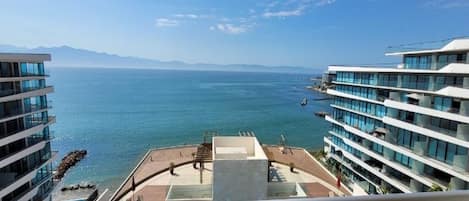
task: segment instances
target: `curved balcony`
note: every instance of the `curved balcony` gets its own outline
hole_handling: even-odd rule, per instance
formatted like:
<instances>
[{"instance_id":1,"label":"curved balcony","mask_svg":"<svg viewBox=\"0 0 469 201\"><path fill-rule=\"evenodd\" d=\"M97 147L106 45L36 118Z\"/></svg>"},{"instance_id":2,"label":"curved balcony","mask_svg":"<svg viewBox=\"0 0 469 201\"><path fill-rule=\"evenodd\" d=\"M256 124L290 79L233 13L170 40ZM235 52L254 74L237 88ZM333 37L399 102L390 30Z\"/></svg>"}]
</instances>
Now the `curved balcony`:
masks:
<instances>
[{"instance_id":1,"label":"curved balcony","mask_svg":"<svg viewBox=\"0 0 469 201\"><path fill-rule=\"evenodd\" d=\"M7 144L11 143L20 139L25 138L36 133L40 132L46 127L55 122L55 118L52 117L51 119L44 124L45 123L40 123L36 124L31 127L24 130L18 132L14 132L11 134L4 137L0 139L0 146L3 146Z\"/></svg>"},{"instance_id":2,"label":"curved balcony","mask_svg":"<svg viewBox=\"0 0 469 201\"><path fill-rule=\"evenodd\" d=\"M333 96L337 96L352 99L359 100L373 103L382 105L385 103L378 101L361 97L350 94L345 93L335 90L331 89L327 89L327 91L326 93Z\"/></svg>"},{"instance_id":3,"label":"curved balcony","mask_svg":"<svg viewBox=\"0 0 469 201\"><path fill-rule=\"evenodd\" d=\"M27 91L22 91L18 90L14 91L16 93L10 94L7 93L7 94L3 96L0 95L0 102L6 102L19 99L36 96L41 96L46 94L51 93L55 90L54 89L52 86L46 86L48 87L41 88L37 88Z\"/></svg>"},{"instance_id":4,"label":"curved balcony","mask_svg":"<svg viewBox=\"0 0 469 201\"><path fill-rule=\"evenodd\" d=\"M383 117L383 123L384 123L400 128L406 128L404 129L409 130L426 136L445 141L461 146L468 148L469 148L469 141L462 140L455 137L457 133L456 132L452 133L448 133L446 129L437 128L431 125L427 125L423 127L417 125L413 122L408 122L399 120L391 117L387 116Z\"/></svg>"},{"instance_id":5,"label":"curved balcony","mask_svg":"<svg viewBox=\"0 0 469 201\"><path fill-rule=\"evenodd\" d=\"M0 188L0 197L3 197L21 186L35 178L38 170L46 165L51 163L56 158L57 154L56 152L52 152L52 153L43 157L42 162L41 162L30 171L24 174L15 177L17 178L13 182L2 188Z\"/></svg>"},{"instance_id":6,"label":"curved balcony","mask_svg":"<svg viewBox=\"0 0 469 201\"><path fill-rule=\"evenodd\" d=\"M48 106L44 107L36 107L31 109L30 111L24 112L18 111L20 112L15 113L12 115L5 116L1 118L0 119L0 123L15 119L19 118L36 113L43 112L48 110L52 108L51 106Z\"/></svg>"},{"instance_id":7,"label":"curved balcony","mask_svg":"<svg viewBox=\"0 0 469 201\"><path fill-rule=\"evenodd\" d=\"M442 184L438 181L432 178L430 178L425 175L420 175L415 173L410 169L394 161L390 160L387 159L387 158L372 151L369 148L343 137L333 132L329 132L329 133L340 138L347 144L369 156L375 159L384 163L385 165L390 167L408 176L429 187L431 187L434 183L439 185L443 187L447 185L443 184Z\"/></svg>"},{"instance_id":8,"label":"curved balcony","mask_svg":"<svg viewBox=\"0 0 469 201\"><path fill-rule=\"evenodd\" d=\"M5 157L1 159L0 160L0 168L2 168L14 162L27 156L44 148L45 147L48 140L42 140L44 141L37 142L33 145L26 148L20 151L13 153L12 153Z\"/></svg>"},{"instance_id":9,"label":"curved balcony","mask_svg":"<svg viewBox=\"0 0 469 201\"><path fill-rule=\"evenodd\" d=\"M29 74L31 75L23 76L17 77L19 76L11 77L0 77L0 82L11 82L20 81L33 80L37 80L44 79L50 76L46 74L41 75L39 74Z\"/></svg>"},{"instance_id":10,"label":"curved balcony","mask_svg":"<svg viewBox=\"0 0 469 201\"><path fill-rule=\"evenodd\" d=\"M455 113L447 112L417 105L415 104L410 104L397 101L388 99L384 101L384 105L387 107L413 112L426 115L431 116L442 118L450 120L457 121L469 124L469 117Z\"/></svg>"},{"instance_id":11,"label":"curved balcony","mask_svg":"<svg viewBox=\"0 0 469 201\"><path fill-rule=\"evenodd\" d=\"M429 166L443 171L453 176L461 179L469 183L469 172L460 169L437 160L428 157L423 155L419 155L408 149L394 144L385 140L385 139L377 137L345 124L337 121L329 116L326 116L326 120L337 125L342 126L345 130L363 138L379 144L391 150L396 152L401 153L413 159ZM383 118L386 119L386 117Z\"/></svg>"},{"instance_id":12,"label":"curved balcony","mask_svg":"<svg viewBox=\"0 0 469 201\"><path fill-rule=\"evenodd\" d=\"M338 150L342 151L344 157L348 158L350 160L378 177L382 179L393 186L405 193L412 193L412 192L409 187L405 184L404 184L393 178L389 177L377 169L371 166L360 159L339 147L327 138L325 136L324 141L336 147L336 150Z\"/></svg>"}]
</instances>

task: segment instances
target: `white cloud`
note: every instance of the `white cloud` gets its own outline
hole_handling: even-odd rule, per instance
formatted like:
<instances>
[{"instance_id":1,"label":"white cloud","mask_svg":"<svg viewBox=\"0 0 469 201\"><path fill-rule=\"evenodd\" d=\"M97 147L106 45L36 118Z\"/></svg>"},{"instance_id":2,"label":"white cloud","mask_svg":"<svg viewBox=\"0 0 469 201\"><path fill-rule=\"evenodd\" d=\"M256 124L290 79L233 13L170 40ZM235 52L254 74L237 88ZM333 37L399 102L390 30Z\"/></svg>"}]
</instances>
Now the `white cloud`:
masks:
<instances>
[{"instance_id":1,"label":"white cloud","mask_svg":"<svg viewBox=\"0 0 469 201\"><path fill-rule=\"evenodd\" d=\"M335 3L337 1L335 0L319 0L314 4L317 6L323 6Z\"/></svg>"},{"instance_id":2,"label":"white cloud","mask_svg":"<svg viewBox=\"0 0 469 201\"><path fill-rule=\"evenodd\" d=\"M159 27L174 27L179 25L179 21L166 18L160 18L156 19L156 26Z\"/></svg>"},{"instance_id":3,"label":"white cloud","mask_svg":"<svg viewBox=\"0 0 469 201\"><path fill-rule=\"evenodd\" d=\"M303 14L303 9L297 8L299 9L285 11L267 12L266 12L262 15L267 18L272 17L285 17L294 16L298 16L302 14Z\"/></svg>"},{"instance_id":4,"label":"white cloud","mask_svg":"<svg viewBox=\"0 0 469 201\"><path fill-rule=\"evenodd\" d=\"M184 18L195 19L199 18L199 15L193 14L176 14L172 16L175 16L173 17L180 18Z\"/></svg>"},{"instance_id":5,"label":"white cloud","mask_svg":"<svg viewBox=\"0 0 469 201\"><path fill-rule=\"evenodd\" d=\"M244 25L242 25L236 26L232 24L218 24L215 26L210 27L211 30L214 30L215 28L220 31L229 34L240 34L246 32L249 27L250 26Z\"/></svg>"},{"instance_id":6,"label":"white cloud","mask_svg":"<svg viewBox=\"0 0 469 201\"><path fill-rule=\"evenodd\" d=\"M303 15L307 8L308 8L313 5L317 7L325 6L336 2L336 0L289 0L291 1L287 1L282 4L280 4L276 1L272 2L266 6L266 7L262 16L266 18L277 17L283 17L298 16Z\"/></svg>"},{"instance_id":7,"label":"white cloud","mask_svg":"<svg viewBox=\"0 0 469 201\"><path fill-rule=\"evenodd\" d=\"M229 17L221 15L217 16L210 13L179 13L168 16L164 18L158 18L156 21L156 26L161 27L172 27L179 26L183 24L191 24L193 25L205 23L215 24L208 27L209 30L214 31L218 31L229 34L241 34L247 32L256 26L257 22L261 22L263 20L268 20L272 18L285 18L295 16L300 16L304 14L312 7L320 7L332 4L336 2L336 0L272 0L261 4L256 4L257 7L248 9L244 16L231 16ZM439 2L443 0L435 0Z\"/></svg>"}]
</instances>

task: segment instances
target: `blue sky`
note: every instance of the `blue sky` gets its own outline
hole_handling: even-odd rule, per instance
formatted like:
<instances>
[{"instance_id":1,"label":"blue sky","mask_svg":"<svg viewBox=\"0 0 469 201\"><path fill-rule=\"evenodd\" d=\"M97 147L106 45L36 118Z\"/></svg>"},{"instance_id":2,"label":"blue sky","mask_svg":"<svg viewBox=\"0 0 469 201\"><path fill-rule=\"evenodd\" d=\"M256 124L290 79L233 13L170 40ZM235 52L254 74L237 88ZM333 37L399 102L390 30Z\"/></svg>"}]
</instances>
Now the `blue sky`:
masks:
<instances>
[{"instance_id":1,"label":"blue sky","mask_svg":"<svg viewBox=\"0 0 469 201\"><path fill-rule=\"evenodd\" d=\"M384 56L385 48L390 45L441 39L452 37L469 35L469 27L466 23L469 19L469 0L463 0L283 0L242 0L237 1L165 0L130 1L67 0L33 1L16 0L14 1L2 1L0 43L28 47L65 45L126 56L136 56L167 61L172 60L226 64L237 63L323 67L329 64L366 64L398 61L398 58L389 58Z\"/></svg>"}]
</instances>

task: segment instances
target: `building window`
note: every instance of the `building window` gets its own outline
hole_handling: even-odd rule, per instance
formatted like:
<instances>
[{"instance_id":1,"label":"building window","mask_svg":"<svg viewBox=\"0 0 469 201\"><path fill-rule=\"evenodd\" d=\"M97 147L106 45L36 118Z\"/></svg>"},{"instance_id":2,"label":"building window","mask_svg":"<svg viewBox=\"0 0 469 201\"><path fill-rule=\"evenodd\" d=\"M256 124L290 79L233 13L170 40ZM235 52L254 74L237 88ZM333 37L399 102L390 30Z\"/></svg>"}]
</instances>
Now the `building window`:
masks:
<instances>
[{"instance_id":1,"label":"building window","mask_svg":"<svg viewBox=\"0 0 469 201\"><path fill-rule=\"evenodd\" d=\"M429 141L427 154L431 157L446 163L452 165L454 157L454 155L467 155L467 150L466 148L443 141L438 140L433 138L429 138Z\"/></svg>"},{"instance_id":2,"label":"building window","mask_svg":"<svg viewBox=\"0 0 469 201\"><path fill-rule=\"evenodd\" d=\"M466 63L466 53L458 53L454 54L446 54L440 55L437 57L438 67L439 68L443 67L451 63Z\"/></svg>"},{"instance_id":3,"label":"building window","mask_svg":"<svg viewBox=\"0 0 469 201\"><path fill-rule=\"evenodd\" d=\"M393 152L395 153L394 156L394 160L399 163L407 167L411 167L412 161L412 159L405 155L397 152Z\"/></svg>"},{"instance_id":4,"label":"building window","mask_svg":"<svg viewBox=\"0 0 469 201\"><path fill-rule=\"evenodd\" d=\"M21 68L21 75L24 76L41 76L45 75L44 70L44 68L43 63L22 63L20 64Z\"/></svg>"},{"instance_id":5,"label":"building window","mask_svg":"<svg viewBox=\"0 0 469 201\"><path fill-rule=\"evenodd\" d=\"M423 56L405 56L404 61L404 67L408 69L430 69L431 67L431 55L427 55Z\"/></svg>"}]
</instances>

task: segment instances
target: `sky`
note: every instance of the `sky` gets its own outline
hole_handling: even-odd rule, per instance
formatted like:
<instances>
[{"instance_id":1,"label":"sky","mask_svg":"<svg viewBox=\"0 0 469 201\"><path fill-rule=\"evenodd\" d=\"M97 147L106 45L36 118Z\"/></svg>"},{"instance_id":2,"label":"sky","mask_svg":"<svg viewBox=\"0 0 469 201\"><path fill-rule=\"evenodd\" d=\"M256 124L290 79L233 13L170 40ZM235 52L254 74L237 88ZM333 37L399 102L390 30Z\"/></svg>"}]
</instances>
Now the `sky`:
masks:
<instances>
[{"instance_id":1,"label":"sky","mask_svg":"<svg viewBox=\"0 0 469 201\"><path fill-rule=\"evenodd\" d=\"M0 33L0 44L5 44L32 48L39 46L60 46L64 45L125 56L131 56L169 61L182 61L192 63L241 64L255 64L281 66L323 67L332 64L372 64L394 62L399 62L400 58L383 56L387 46L426 41L430 41L469 35L469 0L282 0L139 0L50 0L46 1L32 0L1 0L0 23L2 27Z\"/></svg>"}]
</instances>

